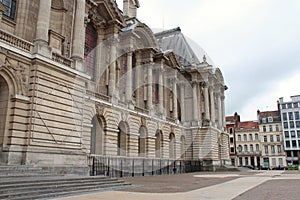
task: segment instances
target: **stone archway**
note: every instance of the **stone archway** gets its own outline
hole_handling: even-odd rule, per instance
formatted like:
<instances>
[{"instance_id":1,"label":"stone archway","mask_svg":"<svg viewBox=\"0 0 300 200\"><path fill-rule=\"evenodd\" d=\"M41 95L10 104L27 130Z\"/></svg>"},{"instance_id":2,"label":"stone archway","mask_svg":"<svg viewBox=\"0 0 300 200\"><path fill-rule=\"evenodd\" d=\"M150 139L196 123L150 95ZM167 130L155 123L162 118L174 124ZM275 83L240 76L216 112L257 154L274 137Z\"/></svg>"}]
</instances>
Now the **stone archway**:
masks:
<instances>
[{"instance_id":1,"label":"stone archway","mask_svg":"<svg viewBox=\"0 0 300 200\"><path fill-rule=\"evenodd\" d=\"M6 161L1 159L3 159L2 152L2 147L6 144L6 140L7 134L6 136L7 124L7 111L9 96L9 87L5 79L1 76L0 77L0 158L0 163L3 162L5 162Z\"/></svg>"},{"instance_id":2,"label":"stone archway","mask_svg":"<svg viewBox=\"0 0 300 200\"><path fill-rule=\"evenodd\" d=\"M91 145L90 150L91 154L103 155L104 153L104 142L105 121L97 116L94 116L92 120L91 138Z\"/></svg>"},{"instance_id":3,"label":"stone archway","mask_svg":"<svg viewBox=\"0 0 300 200\"><path fill-rule=\"evenodd\" d=\"M156 137L155 142L155 154L156 158L162 158L163 156L163 135L161 130L158 130L155 136Z\"/></svg>"},{"instance_id":4,"label":"stone archway","mask_svg":"<svg viewBox=\"0 0 300 200\"><path fill-rule=\"evenodd\" d=\"M176 155L175 150L176 149L175 142L175 137L174 133L170 133L169 138L169 158L171 159L175 159Z\"/></svg>"},{"instance_id":5,"label":"stone archway","mask_svg":"<svg viewBox=\"0 0 300 200\"><path fill-rule=\"evenodd\" d=\"M147 137L147 128L145 126L141 126L139 130L139 134L138 147L138 152L140 157L146 157L147 153L146 141Z\"/></svg>"},{"instance_id":6,"label":"stone archway","mask_svg":"<svg viewBox=\"0 0 300 200\"><path fill-rule=\"evenodd\" d=\"M127 147L129 128L127 123L123 121L121 121L118 127L119 132L118 130L117 148L117 155L120 156L126 156L127 154Z\"/></svg>"}]
</instances>

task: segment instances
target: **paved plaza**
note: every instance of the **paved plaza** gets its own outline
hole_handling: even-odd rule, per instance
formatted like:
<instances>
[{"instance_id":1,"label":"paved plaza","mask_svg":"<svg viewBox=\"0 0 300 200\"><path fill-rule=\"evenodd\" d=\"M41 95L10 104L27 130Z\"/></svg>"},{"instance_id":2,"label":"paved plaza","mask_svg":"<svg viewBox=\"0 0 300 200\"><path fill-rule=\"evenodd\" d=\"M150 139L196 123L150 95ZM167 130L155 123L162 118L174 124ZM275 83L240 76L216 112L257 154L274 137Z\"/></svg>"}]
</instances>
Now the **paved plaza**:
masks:
<instances>
[{"instance_id":1,"label":"paved plaza","mask_svg":"<svg viewBox=\"0 0 300 200\"><path fill-rule=\"evenodd\" d=\"M300 172L296 171L250 171L246 172L198 173L174 175L165 176L145 177L124 178L124 180L133 184L132 187L123 189L118 191L108 191L62 198L56 199L57 200L128 200L148 200L161 199L184 200L215 199L234 199L238 200L253 199L299 199L298 193L298 189L300 186Z\"/></svg>"}]
</instances>

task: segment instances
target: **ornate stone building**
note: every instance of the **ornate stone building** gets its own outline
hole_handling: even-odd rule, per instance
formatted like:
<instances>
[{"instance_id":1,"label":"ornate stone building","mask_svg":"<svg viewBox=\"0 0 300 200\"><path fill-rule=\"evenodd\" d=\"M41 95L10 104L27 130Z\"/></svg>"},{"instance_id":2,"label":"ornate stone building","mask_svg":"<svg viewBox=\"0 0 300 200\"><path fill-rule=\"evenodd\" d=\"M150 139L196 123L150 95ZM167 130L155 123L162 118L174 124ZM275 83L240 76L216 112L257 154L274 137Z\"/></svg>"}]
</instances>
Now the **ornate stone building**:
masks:
<instances>
[{"instance_id":1,"label":"ornate stone building","mask_svg":"<svg viewBox=\"0 0 300 200\"><path fill-rule=\"evenodd\" d=\"M225 128L224 93L226 88L221 71L208 63L204 55L201 63L184 38L179 28L154 35L150 28L136 18L137 9L140 5L138 0L124 0L122 12L114 0L0 0L0 107L1 111L0 126L0 164L16 164L57 166L83 173L88 166L87 157L93 154L115 157L141 157L148 158L198 160L202 162L204 167L211 168L229 162L228 135ZM169 33L182 38L181 43L186 45L179 47L170 41L170 46L165 46L163 41Z\"/></svg>"}]
</instances>

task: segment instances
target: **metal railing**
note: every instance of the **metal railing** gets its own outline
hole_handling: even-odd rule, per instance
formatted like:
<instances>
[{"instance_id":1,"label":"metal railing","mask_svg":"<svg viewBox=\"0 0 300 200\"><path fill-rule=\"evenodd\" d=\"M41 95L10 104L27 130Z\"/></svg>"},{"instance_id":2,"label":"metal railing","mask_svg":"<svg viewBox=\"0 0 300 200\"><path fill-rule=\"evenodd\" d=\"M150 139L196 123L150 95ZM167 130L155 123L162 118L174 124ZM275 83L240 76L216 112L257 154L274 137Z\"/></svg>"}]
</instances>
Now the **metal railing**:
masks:
<instances>
[{"instance_id":1,"label":"metal railing","mask_svg":"<svg viewBox=\"0 0 300 200\"><path fill-rule=\"evenodd\" d=\"M100 175L112 177L124 177L145 176L149 176L169 174L176 174L193 172L202 171L203 167L203 163L200 161L194 161L178 160L166 159L144 158L117 157L110 156L90 155L89 157L90 176L98 176Z\"/></svg>"}]
</instances>

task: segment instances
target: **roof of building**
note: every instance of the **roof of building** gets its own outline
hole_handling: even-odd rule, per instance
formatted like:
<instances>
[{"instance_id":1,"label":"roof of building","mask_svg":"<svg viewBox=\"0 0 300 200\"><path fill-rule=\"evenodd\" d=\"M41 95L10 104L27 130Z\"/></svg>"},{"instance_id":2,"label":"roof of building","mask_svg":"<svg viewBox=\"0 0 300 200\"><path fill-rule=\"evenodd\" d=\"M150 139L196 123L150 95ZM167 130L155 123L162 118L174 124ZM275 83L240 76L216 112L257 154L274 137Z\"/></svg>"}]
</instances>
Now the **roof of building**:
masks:
<instances>
[{"instance_id":1,"label":"roof of building","mask_svg":"<svg viewBox=\"0 0 300 200\"><path fill-rule=\"evenodd\" d=\"M230 122L234 123L235 119L234 116L226 116L226 122Z\"/></svg>"},{"instance_id":2,"label":"roof of building","mask_svg":"<svg viewBox=\"0 0 300 200\"><path fill-rule=\"evenodd\" d=\"M274 117L278 117L279 115L279 114L278 110L274 111L268 111L260 112L260 114L261 118Z\"/></svg>"},{"instance_id":3,"label":"roof of building","mask_svg":"<svg viewBox=\"0 0 300 200\"><path fill-rule=\"evenodd\" d=\"M213 63L212 62L208 57L204 50L200 48L199 47L199 52L196 52L192 49L191 44L182 33L180 27L156 33L155 36L163 50L172 50L175 54L177 58L181 63L184 66L188 66L196 64L196 65L200 65L201 63L198 58L202 58L205 54L205 60L206 58L211 65Z\"/></svg>"},{"instance_id":4,"label":"roof of building","mask_svg":"<svg viewBox=\"0 0 300 200\"><path fill-rule=\"evenodd\" d=\"M281 120L280 114L278 110L274 110L276 111L264 111L262 112L258 111L258 119L259 123L267 123L280 122ZM268 121L270 120L267 118L272 117L272 121ZM265 121L262 120L265 119Z\"/></svg>"},{"instance_id":5,"label":"roof of building","mask_svg":"<svg viewBox=\"0 0 300 200\"><path fill-rule=\"evenodd\" d=\"M235 130L240 131L246 131L257 130L258 128L258 122L256 121L246 121L242 122L238 122L237 129Z\"/></svg>"}]
</instances>

